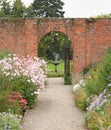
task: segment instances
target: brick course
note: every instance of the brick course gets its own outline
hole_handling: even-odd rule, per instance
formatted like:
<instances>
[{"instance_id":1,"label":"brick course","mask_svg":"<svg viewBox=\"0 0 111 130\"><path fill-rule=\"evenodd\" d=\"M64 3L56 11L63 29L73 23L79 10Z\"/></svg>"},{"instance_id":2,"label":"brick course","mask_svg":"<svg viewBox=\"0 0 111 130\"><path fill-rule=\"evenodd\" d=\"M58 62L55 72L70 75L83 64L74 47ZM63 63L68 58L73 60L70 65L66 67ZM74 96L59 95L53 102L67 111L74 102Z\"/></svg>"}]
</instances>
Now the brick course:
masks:
<instances>
[{"instance_id":1,"label":"brick course","mask_svg":"<svg viewBox=\"0 0 111 130\"><path fill-rule=\"evenodd\" d=\"M38 46L40 41L43 36L50 32L55 31L63 33L71 39L73 50L73 60L74 64L73 69L73 73L78 73L82 71L84 67L85 67L91 64L94 64L100 61L103 57L106 50L110 45L111 47L111 19L98 19L72 18L68 19L58 18L46 18L42 19L0 19L0 50L8 49L9 50L14 53L15 53L26 56L27 55L33 56L37 56L38 54Z\"/></svg>"}]
</instances>

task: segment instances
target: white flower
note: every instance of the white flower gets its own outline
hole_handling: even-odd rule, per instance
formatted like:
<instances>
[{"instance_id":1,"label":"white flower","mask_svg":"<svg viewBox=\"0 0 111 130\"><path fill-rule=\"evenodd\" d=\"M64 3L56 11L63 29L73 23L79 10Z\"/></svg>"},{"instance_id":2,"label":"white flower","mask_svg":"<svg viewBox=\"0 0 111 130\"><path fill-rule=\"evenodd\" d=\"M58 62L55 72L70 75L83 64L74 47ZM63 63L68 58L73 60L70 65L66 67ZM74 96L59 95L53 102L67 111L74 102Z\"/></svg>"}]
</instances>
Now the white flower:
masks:
<instances>
[{"instance_id":1,"label":"white flower","mask_svg":"<svg viewBox=\"0 0 111 130\"><path fill-rule=\"evenodd\" d=\"M39 95L40 93L40 91L35 91L34 93L35 95Z\"/></svg>"},{"instance_id":2,"label":"white flower","mask_svg":"<svg viewBox=\"0 0 111 130\"><path fill-rule=\"evenodd\" d=\"M32 81L28 80L26 81L30 83Z\"/></svg>"},{"instance_id":3,"label":"white flower","mask_svg":"<svg viewBox=\"0 0 111 130\"><path fill-rule=\"evenodd\" d=\"M32 96L35 94L31 93L31 97Z\"/></svg>"}]
</instances>

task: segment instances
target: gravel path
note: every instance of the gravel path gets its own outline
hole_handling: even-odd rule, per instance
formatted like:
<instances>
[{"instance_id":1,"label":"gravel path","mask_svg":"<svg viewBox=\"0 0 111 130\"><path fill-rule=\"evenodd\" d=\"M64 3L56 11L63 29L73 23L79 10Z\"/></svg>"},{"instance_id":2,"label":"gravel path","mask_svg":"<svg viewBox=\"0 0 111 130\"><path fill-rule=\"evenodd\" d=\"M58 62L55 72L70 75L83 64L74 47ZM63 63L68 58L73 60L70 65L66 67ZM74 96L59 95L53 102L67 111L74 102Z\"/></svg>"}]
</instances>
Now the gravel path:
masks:
<instances>
[{"instance_id":1,"label":"gravel path","mask_svg":"<svg viewBox=\"0 0 111 130\"><path fill-rule=\"evenodd\" d=\"M34 109L28 111L28 112L24 120L23 126L24 130L86 130L84 126L84 113L80 112L80 111L75 105L74 100L73 93L71 85L64 85L63 80L62 78L51 78L46 80L48 80L48 85L46 90L44 91L39 95L37 104Z\"/></svg>"}]
</instances>

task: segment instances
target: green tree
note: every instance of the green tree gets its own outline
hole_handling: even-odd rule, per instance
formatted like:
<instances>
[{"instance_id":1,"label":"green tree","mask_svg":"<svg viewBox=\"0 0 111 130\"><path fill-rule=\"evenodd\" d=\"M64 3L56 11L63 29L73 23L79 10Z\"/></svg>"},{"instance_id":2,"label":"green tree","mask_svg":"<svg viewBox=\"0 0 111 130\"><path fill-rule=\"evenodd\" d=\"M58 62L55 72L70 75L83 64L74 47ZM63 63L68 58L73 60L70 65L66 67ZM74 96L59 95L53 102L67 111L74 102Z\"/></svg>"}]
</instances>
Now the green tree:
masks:
<instances>
[{"instance_id":1,"label":"green tree","mask_svg":"<svg viewBox=\"0 0 111 130\"><path fill-rule=\"evenodd\" d=\"M12 9L12 14L11 12L12 17L25 17L25 12L26 8L25 5L20 1L22 0L16 0L13 2Z\"/></svg>"},{"instance_id":2,"label":"green tree","mask_svg":"<svg viewBox=\"0 0 111 130\"><path fill-rule=\"evenodd\" d=\"M26 8L25 9L24 17L34 17L34 15L32 9L32 5L30 5Z\"/></svg>"},{"instance_id":3,"label":"green tree","mask_svg":"<svg viewBox=\"0 0 111 130\"><path fill-rule=\"evenodd\" d=\"M23 2L20 1L22 0L14 0L13 4L12 5L10 4L11 2L7 0L0 0L0 8L1 6L0 11L0 17L13 17L18 18L22 17L20 18L27 17L33 17L32 5L31 5L28 7L25 6Z\"/></svg>"},{"instance_id":4,"label":"green tree","mask_svg":"<svg viewBox=\"0 0 111 130\"><path fill-rule=\"evenodd\" d=\"M0 17L7 17L11 15L11 10L10 1L6 0L1 0L0 3L1 8L0 11Z\"/></svg>"},{"instance_id":5,"label":"green tree","mask_svg":"<svg viewBox=\"0 0 111 130\"><path fill-rule=\"evenodd\" d=\"M58 32L53 32L49 33L43 37L39 45L39 57L41 57L45 59L52 60L54 60L54 54L58 53L60 58L60 59L64 59L64 53L65 49L67 46L71 46L71 42L66 35L63 34Z\"/></svg>"},{"instance_id":6,"label":"green tree","mask_svg":"<svg viewBox=\"0 0 111 130\"><path fill-rule=\"evenodd\" d=\"M64 11L62 11L64 3L60 0L34 0L32 4L34 16L37 17L63 17L64 15Z\"/></svg>"},{"instance_id":7,"label":"green tree","mask_svg":"<svg viewBox=\"0 0 111 130\"><path fill-rule=\"evenodd\" d=\"M93 18L111 18L111 14L100 14L102 15L98 15Z\"/></svg>"}]
</instances>

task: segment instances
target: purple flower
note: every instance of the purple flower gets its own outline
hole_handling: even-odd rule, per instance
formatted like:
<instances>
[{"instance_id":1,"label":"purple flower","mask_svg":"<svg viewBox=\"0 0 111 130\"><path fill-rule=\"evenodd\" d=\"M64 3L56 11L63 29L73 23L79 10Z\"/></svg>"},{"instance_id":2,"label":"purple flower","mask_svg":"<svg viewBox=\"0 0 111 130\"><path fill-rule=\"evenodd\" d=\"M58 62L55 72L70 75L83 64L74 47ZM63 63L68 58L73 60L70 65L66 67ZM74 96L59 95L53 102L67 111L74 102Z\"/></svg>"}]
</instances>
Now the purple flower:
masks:
<instances>
[{"instance_id":1,"label":"purple flower","mask_svg":"<svg viewBox=\"0 0 111 130\"><path fill-rule=\"evenodd\" d=\"M99 106L100 106L100 105L102 98L103 95L101 93L90 105L88 109L88 110L92 110L94 107Z\"/></svg>"},{"instance_id":2,"label":"purple flower","mask_svg":"<svg viewBox=\"0 0 111 130\"><path fill-rule=\"evenodd\" d=\"M100 99L104 96L104 92L102 93L100 93L98 98Z\"/></svg>"},{"instance_id":3,"label":"purple flower","mask_svg":"<svg viewBox=\"0 0 111 130\"><path fill-rule=\"evenodd\" d=\"M92 102L88 109L88 110L92 110L96 105L96 104L95 100L94 102Z\"/></svg>"}]
</instances>

